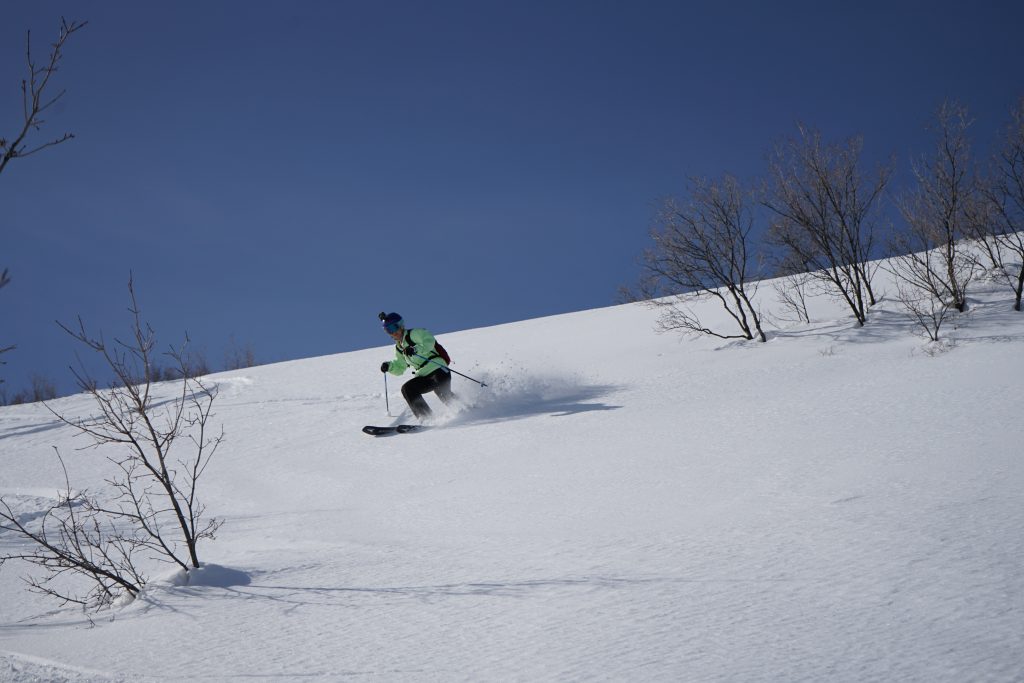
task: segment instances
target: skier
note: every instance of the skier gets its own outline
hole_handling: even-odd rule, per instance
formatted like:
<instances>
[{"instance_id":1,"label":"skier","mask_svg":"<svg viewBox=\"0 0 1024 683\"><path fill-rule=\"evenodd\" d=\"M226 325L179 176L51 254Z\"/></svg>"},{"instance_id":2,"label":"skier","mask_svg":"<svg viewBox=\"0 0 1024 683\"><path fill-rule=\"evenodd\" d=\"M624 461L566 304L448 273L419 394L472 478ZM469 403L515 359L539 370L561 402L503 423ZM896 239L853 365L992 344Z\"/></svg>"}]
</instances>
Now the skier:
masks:
<instances>
[{"instance_id":1,"label":"skier","mask_svg":"<svg viewBox=\"0 0 1024 683\"><path fill-rule=\"evenodd\" d=\"M423 394L434 391L446 406L455 399L451 389L451 374L444 357L437 352L435 338L426 328L406 329L403 319L396 313L385 314L382 312L379 317L386 332L394 339L396 344L395 359L380 366L381 372L401 376L410 365L416 376L403 385L402 392L414 415L421 421L428 420L432 415L432 410L424 399Z\"/></svg>"}]
</instances>

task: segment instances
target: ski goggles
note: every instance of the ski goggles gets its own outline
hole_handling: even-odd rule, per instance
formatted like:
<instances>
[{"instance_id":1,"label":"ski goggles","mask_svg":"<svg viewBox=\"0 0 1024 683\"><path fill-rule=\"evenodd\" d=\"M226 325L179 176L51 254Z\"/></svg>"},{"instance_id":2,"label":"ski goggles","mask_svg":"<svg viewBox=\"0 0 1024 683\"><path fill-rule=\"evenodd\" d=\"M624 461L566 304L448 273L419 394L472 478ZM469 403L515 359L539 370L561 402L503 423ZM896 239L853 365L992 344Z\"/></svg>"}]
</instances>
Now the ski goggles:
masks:
<instances>
[{"instance_id":1,"label":"ski goggles","mask_svg":"<svg viewBox=\"0 0 1024 683\"><path fill-rule=\"evenodd\" d=\"M397 322L390 322L384 324L385 331L389 334L394 334L401 329L401 324Z\"/></svg>"}]
</instances>

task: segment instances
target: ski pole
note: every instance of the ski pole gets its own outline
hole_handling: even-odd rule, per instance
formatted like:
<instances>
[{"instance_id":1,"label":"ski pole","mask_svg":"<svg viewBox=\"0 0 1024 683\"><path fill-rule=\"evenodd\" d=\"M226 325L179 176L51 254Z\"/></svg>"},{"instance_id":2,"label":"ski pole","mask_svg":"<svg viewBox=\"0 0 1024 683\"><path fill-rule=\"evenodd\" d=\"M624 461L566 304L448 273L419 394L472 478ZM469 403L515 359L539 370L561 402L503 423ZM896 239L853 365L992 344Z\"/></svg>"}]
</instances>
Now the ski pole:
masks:
<instances>
[{"instance_id":1,"label":"ski pole","mask_svg":"<svg viewBox=\"0 0 1024 683\"><path fill-rule=\"evenodd\" d=\"M484 387L488 386L487 384L479 380L475 379L453 369L449 366L442 365L433 359L427 358L419 354L414 353L415 356L425 361L433 363L442 369L446 369L450 372L457 374Z\"/></svg>"},{"instance_id":2,"label":"ski pole","mask_svg":"<svg viewBox=\"0 0 1024 683\"><path fill-rule=\"evenodd\" d=\"M384 377L385 391L384 393L386 405L387 415L391 418L389 402L388 389L387 373L384 373Z\"/></svg>"}]
</instances>

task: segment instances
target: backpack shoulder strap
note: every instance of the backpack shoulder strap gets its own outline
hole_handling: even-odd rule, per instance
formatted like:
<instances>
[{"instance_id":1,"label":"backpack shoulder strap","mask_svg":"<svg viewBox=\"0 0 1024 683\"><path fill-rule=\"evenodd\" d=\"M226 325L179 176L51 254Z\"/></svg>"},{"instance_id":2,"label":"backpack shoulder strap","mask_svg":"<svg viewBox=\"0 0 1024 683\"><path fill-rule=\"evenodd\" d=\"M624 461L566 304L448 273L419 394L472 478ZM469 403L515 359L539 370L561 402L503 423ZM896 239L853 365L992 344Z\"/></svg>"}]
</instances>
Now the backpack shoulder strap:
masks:
<instances>
[{"instance_id":1,"label":"backpack shoulder strap","mask_svg":"<svg viewBox=\"0 0 1024 683\"><path fill-rule=\"evenodd\" d=\"M415 342L411 338L412 329L407 329L402 339L407 349L410 346L415 346ZM430 353L425 357L430 358L438 357L438 355L432 348ZM395 346L401 353L402 349L396 341Z\"/></svg>"}]
</instances>

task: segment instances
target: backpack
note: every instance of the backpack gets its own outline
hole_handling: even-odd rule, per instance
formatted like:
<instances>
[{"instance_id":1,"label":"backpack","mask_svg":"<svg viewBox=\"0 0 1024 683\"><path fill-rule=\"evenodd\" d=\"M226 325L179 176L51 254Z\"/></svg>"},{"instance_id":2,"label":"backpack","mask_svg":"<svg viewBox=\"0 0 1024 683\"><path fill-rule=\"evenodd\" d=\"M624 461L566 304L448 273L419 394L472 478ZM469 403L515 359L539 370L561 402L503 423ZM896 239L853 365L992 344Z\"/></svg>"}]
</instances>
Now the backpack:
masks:
<instances>
[{"instance_id":1,"label":"backpack","mask_svg":"<svg viewBox=\"0 0 1024 683\"><path fill-rule=\"evenodd\" d=\"M452 362L450 356L444 347L435 339L434 351L436 355L445 361L445 363L450 365Z\"/></svg>"},{"instance_id":2,"label":"backpack","mask_svg":"<svg viewBox=\"0 0 1024 683\"><path fill-rule=\"evenodd\" d=\"M434 349L433 354L426 356L428 360L437 357L445 361L446 364L450 365L452 361L450 356L446 350L435 337ZM408 336L411 330L407 330L404 341L408 344L410 340ZM396 349L398 346L396 343Z\"/></svg>"}]
</instances>

